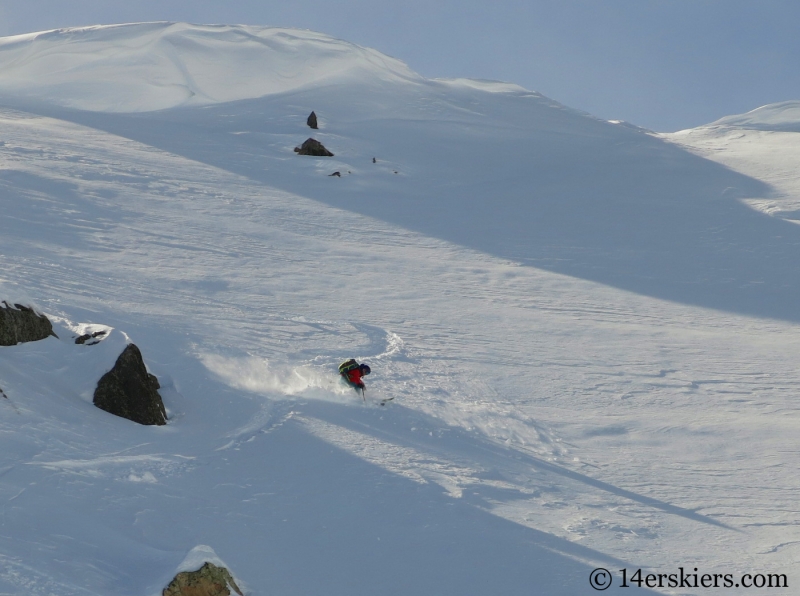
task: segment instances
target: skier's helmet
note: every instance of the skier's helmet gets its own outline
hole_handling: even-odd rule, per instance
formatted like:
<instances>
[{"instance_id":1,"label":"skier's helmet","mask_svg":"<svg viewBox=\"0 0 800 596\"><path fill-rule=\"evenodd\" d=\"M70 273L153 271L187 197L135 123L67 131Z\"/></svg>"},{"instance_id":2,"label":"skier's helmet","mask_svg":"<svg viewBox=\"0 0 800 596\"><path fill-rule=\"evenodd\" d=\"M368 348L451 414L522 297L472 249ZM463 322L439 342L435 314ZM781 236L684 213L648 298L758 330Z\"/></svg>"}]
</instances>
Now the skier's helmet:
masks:
<instances>
[{"instance_id":1,"label":"skier's helmet","mask_svg":"<svg viewBox=\"0 0 800 596\"><path fill-rule=\"evenodd\" d=\"M369 366L365 364L361 364L360 367L362 375L369 375L371 371L370 367Z\"/></svg>"}]
</instances>

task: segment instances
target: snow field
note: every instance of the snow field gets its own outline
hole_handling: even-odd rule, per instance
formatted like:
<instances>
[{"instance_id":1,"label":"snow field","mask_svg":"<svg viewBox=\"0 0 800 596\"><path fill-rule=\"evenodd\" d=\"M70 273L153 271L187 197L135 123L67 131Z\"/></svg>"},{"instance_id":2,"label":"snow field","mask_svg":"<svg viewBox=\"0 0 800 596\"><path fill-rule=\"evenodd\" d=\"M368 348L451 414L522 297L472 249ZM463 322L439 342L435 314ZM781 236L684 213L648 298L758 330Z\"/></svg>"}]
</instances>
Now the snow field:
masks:
<instances>
[{"instance_id":1,"label":"snow field","mask_svg":"<svg viewBox=\"0 0 800 596\"><path fill-rule=\"evenodd\" d=\"M383 79L353 75L356 92L331 93L314 79L264 100L134 117L51 111L58 119L12 109L0 111L0 279L75 333L92 323L114 331L98 346L75 346L65 337L0 350L0 435L3 441L0 587L10 594L156 594L180 568L212 551L255 593L589 594L588 573L596 566L674 573L680 565L712 573L790 572L797 566L797 323L790 317L755 316L742 301L725 302L725 293L754 281L736 269L739 247L728 243L727 261L677 251L677 271L697 264L699 298L669 300L672 279L635 262L649 234L631 188L613 186L620 169L601 160L582 170L564 159L590 160L593 145L570 146L584 137L631 144L635 133L598 123L531 93L487 83L431 82L423 94L392 78L392 65ZM147 429L112 417L86 402L91 383L128 338L139 345L150 370L160 377L171 424ZM753 184L647 137L631 147L657 175L664 162L683 165L710 189L732 180L743 198L773 182L764 170L744 172L761 180ZM145 42L161 47L167 26L99 29L97 43L140 65L143 55L117 49ZM338 154L331 160L297 158L290 149L305 137L307 107L325 102L323 139ZM334 367L350 355L372 364L367 404L338 384ZM548 139L532 164L495 151L527 137ZM669 198L680 215L725 216L726 210L680 211L704 195L686 183L687 203L669 195L644 196L643 205ZM631 236L584 234L584 225L604 212ZM665 219L655 238L709 233L703 226L687 230L677 216ZM396 103L378 106L365 90L396 82ZM573 190L546 202L547 184L568 172ZM359 52L341 55L345 69L363 66ZM299 61L310 51L302 45L280 51ZM730 221L734 230L751 222L744 208ZM778 263L784 244L759 249ZM622 289L650 274L641 294ZM523 125L502 119L508 111L528 115ZM710 264L731 266L729 286ZM309 33L310 44L342 46ZM115 93L97 92L107 110ZM463 150L442 152L443 137ZM334 169L351 172L339 179L326 176ZM148 103L167 96L147 91ZM188 28L192 40L206 32Z\"/></svg>"}]
</instances>

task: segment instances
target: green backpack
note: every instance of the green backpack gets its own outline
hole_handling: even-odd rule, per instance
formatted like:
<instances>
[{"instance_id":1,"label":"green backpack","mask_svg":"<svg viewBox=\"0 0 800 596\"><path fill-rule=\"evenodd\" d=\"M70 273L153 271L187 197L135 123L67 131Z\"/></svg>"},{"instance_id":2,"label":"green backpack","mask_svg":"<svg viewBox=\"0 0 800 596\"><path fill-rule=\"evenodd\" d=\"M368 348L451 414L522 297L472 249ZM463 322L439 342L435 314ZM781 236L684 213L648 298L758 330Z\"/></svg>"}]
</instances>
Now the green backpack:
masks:
<instances>
[{"instance_id":1,"label":"green backpack","mask_svg":"<svg viewBox=\"0 0 800 596\"><path fill-rule=\"evenodd\" d=\"M341 364L339 367L339 374L346 377L347 373L357 368L359 368L359 364L357 363L355 359L349 359Z\"/></svg>"}]
</instances>

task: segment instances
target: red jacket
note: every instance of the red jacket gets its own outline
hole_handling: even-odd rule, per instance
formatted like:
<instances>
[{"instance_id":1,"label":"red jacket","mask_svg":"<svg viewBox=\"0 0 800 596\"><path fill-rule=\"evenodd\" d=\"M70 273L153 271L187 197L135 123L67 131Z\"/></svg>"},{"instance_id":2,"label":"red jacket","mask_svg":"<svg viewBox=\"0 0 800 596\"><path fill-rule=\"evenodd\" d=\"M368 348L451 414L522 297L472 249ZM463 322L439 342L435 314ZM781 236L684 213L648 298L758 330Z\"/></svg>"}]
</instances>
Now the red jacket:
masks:
<instances>
[{"instance_id":1,"label":"red jacket","mask_svg":"<svg viewBox=\"0 0 800 596\"><path fill-rule=\"evenodd\" d=\"M362 380L362 373L360 368L356 368L346 373L346 377L347 381L353 385L358 388L364 388L365 386Z\"/></svg>"}]
</instances>

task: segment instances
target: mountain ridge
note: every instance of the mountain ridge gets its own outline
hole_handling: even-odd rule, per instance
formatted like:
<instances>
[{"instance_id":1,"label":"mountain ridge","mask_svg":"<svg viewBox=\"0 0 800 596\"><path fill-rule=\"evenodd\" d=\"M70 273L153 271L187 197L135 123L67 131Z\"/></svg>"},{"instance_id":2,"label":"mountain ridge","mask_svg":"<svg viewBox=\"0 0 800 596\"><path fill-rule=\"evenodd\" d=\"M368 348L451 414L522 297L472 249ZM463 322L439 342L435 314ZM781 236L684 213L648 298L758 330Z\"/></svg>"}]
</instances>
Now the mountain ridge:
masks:
<instances>
[{"instance_id":1,"label":"mountain ridge","mask_svg":"<svg viewBox=\"0 0 800 596\"><path fill-rule=\"evenodd\" d=\"M417 80L422 79L400 61L370 49L307 30L237 25L192 25L184 23L157 22L60 29L3 38L0 42L0 94L40 99L66 107L96 111L123 112L153 111L185 105L205 105L264 96L322 84L342 84L355 77L383 80Z\"/></svg>"}]
</instances>

